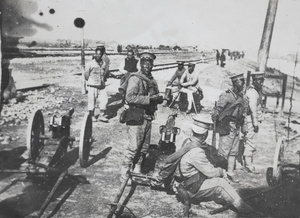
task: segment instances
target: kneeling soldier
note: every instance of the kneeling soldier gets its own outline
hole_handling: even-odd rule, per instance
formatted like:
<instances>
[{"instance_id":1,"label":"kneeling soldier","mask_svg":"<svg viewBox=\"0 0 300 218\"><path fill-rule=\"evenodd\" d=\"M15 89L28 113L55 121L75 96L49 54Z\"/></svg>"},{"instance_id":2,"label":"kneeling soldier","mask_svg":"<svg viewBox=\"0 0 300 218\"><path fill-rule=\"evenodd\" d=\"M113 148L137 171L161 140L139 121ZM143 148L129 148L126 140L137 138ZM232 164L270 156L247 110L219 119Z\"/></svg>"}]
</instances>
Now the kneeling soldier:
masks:
<instances>
[{"instance_id":1,"label":"kneeling soldier","mask_svg":"<svg viewBox=\"0 0 300 218\"><path fill-rule=\"evenodd\" d=\"M210 147L205 141L208 135L208 130L212 128L213 122L209 116L199 114L194 118L194 122L192 128L192 135L182 147L183 148L187 146L192 148L182 156L180 162L177 167L175 173L175 184L178 192L177 196L185 205L190 204L198 204L205 201L214 201L222 205L231 204L238 210L238 213L245 215L254 215L258 218L259 213L254 211L248 204L247 205L234 189L227 181L227 176L225 170L226 166L222 166L222 159L218 156L213 157Z\"/></svg>"}]
</instances>

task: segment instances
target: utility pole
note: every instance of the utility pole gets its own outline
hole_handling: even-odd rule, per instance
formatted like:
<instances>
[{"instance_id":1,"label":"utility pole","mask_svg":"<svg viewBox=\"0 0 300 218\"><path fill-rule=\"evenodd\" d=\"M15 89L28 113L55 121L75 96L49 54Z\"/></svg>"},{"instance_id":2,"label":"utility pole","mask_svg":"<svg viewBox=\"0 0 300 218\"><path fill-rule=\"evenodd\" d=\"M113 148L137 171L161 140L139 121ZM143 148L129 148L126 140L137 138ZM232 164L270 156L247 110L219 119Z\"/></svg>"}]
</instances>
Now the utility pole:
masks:
<instances>
[{"instance_id":1,"label":"utility pole","mask_svg":"<svg viewBox=\"0 0 300 218\"><path fill-rule=\"evenodd\" d=\"M265 21L261 42L258 54L258 60L257 62L258 70L264 72L266 68L267 62L269 55L269 53L271 42L273 30L277 10L278 2L280 0L269 0L269 2L266 16Z\"/></svg>"}]
</instances>

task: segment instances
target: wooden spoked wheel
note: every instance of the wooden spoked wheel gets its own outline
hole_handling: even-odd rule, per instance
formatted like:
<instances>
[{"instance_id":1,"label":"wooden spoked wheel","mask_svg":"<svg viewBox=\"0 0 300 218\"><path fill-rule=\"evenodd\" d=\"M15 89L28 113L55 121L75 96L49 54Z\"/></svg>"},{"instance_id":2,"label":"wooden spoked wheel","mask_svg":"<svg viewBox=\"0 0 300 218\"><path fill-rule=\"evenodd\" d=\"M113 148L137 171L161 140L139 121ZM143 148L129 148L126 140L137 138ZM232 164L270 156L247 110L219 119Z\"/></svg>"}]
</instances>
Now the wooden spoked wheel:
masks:
<instances>
[{"instance_id":1,"label":"wooden spoked wheel","mask_svg":"<svg viewBox=\"0 0 300 218\"><path fill-rule=\"evenodd\" d=\"M275 152L273 160L273 167L270 167L267 169L266 176L267 181L268 185L272 187L278 185L282 182L282 168L284 156L285 140L285 138L284 137L280 137L278 140L275 150Z\"/></svg>"},{"instance_id":2,"label":"wooden spoked wheel","mask_svg":"<svg viewBox=\"0 0 300 218\"><path fill-rule=\"evenodd\" d=\"M44 145L44 140L39 136L44 135L44 118L42 113L41 110L37 110L30 119L28 123L27 134L27 148L29 160L35 161L39 155Z\"/></svg>"},{"instance_id":3,"label":"wooden spoked wheel","mask_svg":"<svg viewBox=\"0 0 300 218\"><path fill-rule=\"evenodd\" d=\"M79 152L80 166L83 167L87 167L88 165L89 157L91 148L92 140L92 117L88 114L90 113L86 113L84 117L83 122L81 128L80 138L79 147Z\"/></svg>"}]
</instances>

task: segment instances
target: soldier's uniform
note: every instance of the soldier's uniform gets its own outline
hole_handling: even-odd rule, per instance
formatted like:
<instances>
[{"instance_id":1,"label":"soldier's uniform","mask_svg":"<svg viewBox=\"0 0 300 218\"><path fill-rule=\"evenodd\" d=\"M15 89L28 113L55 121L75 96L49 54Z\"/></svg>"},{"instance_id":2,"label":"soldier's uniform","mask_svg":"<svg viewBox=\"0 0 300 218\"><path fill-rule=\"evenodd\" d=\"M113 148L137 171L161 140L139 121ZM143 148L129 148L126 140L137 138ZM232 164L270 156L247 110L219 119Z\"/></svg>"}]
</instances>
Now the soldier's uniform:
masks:
<instances>
[{"instance_id":1,"label":"soldier's uniform","mask_svg":"<svg viewBox=\"0 0 300 218\"><path fill-rule=\"evenodd\" d=\"M186 113L190 113L193 105L192 103L193 101L193 93L197 92L197 91L199 87L197 86L198 84L198 79L199 73L194 71L195 67L195 64L193 63L189 63L188 68L192 67L194 68L192 72L190 74L189 70L185 71L181 78L180 82L183 87L183 88L180 89L180 92L188 94L187 95L188 105ZM197 110L196 107L195 110Z\"/></svg>"},{"instance_id":2,"label":"soldier's uniform","mask_svg":"<svg viewBox=\"0 0 300 218\"><path fill-rule=\"evenodd\" d=\"M173 99L176 99L178 97L179 91L179 83L182 76L186 70L185 66L184 68L183 66L182 69L179 69L179 65L184 65L184 62L182 61L177 61L178 65L178 67L176 71L169 81L167 83L165 94L165 100L169 101L171 100L171 96L173 95Z\"/></svg>"},{"instance_id":3,"label":"soldier's uniform","mask_svg":"<svg viewBox=\"0 0 300 218\"><path fill-rule=\"evenodd\" d=\"M228 172L232 174L235 166L235 160L238 153L240 136L240 132L247 132L247 126L244 120L246 117L247 102L242 93L235 93L233 88L222 93L219 98L214 109L213 115L213 119L217 121L217 129L219 129L219 153L225 157L228 161ZM231 78L232 81L239 79L243 79L243 73L232 77Z\"/></svg>"},{"instance_id":4,"label":"soldier's uniform","mask_svg":"<svg viewBox=\"0 0 300 218\"><path fill-rule=\"evenodd\" d=\"M253 85L248 88L246 92L246 96L249 102L249 108L247 114L247 121L248 131L247 135L245 139L245 145L244 156L245 164L247 165L251 162L250 158L253 159L253 154L256 150L256 144L258 133L254 131L255 126L256 127L258 128L259 124L263 121L262 102L262 90L256 89ZM251 72L252 79L257 79L264 78L264 73L262 72L253 72L252 74Z\"/></svg>"},{"instance_id":5,"label":"soldier's uniform","mask_svg":"<svg viewBox=\"0 0 300 218\"><path fill-rule=\"evenodd\" d=\"M130 142L129 142L125 151L125 156L124 167L127 168L134 164L138 165L136 167L137 171L140 171L147 152L150 145L151 129L152 125L152 121L154 118L154 113L157 108L157 104L151 102L151 96L156 95L159 93L158 87L156 82L152 75L146 75L141 72L135 73L141 75L139 76L132 75L128 80L128 84L126 89L125 100L129 107L134 107L141 108L145 109L144 117L144 121L142 125L133 125L127 124L128 128L128 134ZM140 55L141 61L144 59L149 59L153 61L155 59L155 55L153 53L145 52ZM147 77L146 80L140 78L140 76Z\"/></svg>"},{"instance_id":6,"label":"soldier's uniform","mask_svg":"<svg viewBox=\"0 0 300 218\"><path fill-rule=\"evenodd\" d=\"M181 193L187 193L191 204L199 205L199 203L209 201L215 201L216 203L224 205L231 204L237 209L239 213L250 214L255 214L255 211L249 206L243 200L229 183L226 178L226 173L224 169L213 165L207 156L206 150L209 145L205 143L206 137L207 139L208 130L212 129L212 122L211 118L203 114L199 114L193 118L194 122L192 128L193 135L189 139L190 141L182 146L182 148L176 152L181 152L181 149L186 149L190 147L188 151L182 155L180 162L177 167L175 173L175 186L178 192L179 201L187 197ZM258 213L256 215L257 218Z\"/></svg>"}]
</instances>

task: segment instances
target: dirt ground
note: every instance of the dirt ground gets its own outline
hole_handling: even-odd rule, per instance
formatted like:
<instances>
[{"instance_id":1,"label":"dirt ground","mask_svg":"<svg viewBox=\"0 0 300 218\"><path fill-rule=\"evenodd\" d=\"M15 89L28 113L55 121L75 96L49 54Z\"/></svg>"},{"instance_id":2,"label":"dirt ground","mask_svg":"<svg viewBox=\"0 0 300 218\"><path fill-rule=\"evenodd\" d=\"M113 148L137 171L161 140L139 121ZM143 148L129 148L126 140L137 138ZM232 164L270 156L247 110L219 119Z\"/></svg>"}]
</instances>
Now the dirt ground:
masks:
<instances>
[{"instance_id":1,"label":"dirt ground","mask_svg":"<svg viewBox=\"0 0 300 218\"><path fill-rule=\"evenodd\" d=\"M91 218L106 217L109 212L109 204L113 202L120 185L120 165L124 158L123 154L124 148L128 142L126 125L119 123L119 115L122 110L122 103L117 91L119 83L118 79L108 78L107 87L109 98L107 113L110 119L109 123L93 122L93 136L94 140L88 168L80 168L78 157L78 142L74 142L74 147L69 149L63 163L70 174L83 176L89 184L80 184L71 177L65 178L42 217L67 218L80 218L87 217ZM19 85L21 81L34 79L38 82L53 84L43 89L23 91L24 98L22 102L12 101L3 107L1 119L1 126L0 165L1 169L24 169L27 163L25 159L27 127L29 115L36 109L41 109L44 116L46 134L50 134L48 130L48 123L51 116L55 114L60 115L72 107L76 110L72 117L71 136L78 137L80 133L81 124L84 114L87 110L87 95L81 94L80 85L80 76L73 75L80 69L78 58L64 58L58 65L54 58L46 59L20 59L12 61L13 75ZM233 185L244 199L258 193L257 197L250 198L247 202L255 209L265 214L265 217L299 217L300 191L298 174L292 171L285 177L283 185L269 192L263 192L270 189L266 181L266 169L272 165L276 141L279 137L287 135L288 111L291 105L289 99L291 91L288 90L284 109L282 114L275 106L276 100L268 98L267 107L269 111L260 127L257 151L253 161L259 174L248 174L241 169L237 169L237 174L241 182ZM0 218L6 218L25 217L40 208L57 179L56 175L28 178L26 174L10 173L0 173ZM230 86L229 76L237 73L246 72L254 69L255 64L249 60L244 59L236 61L227 61L225 68L221 68L214 63L198 64L196 69L202 75L200 83L204 93L204 99L200 102L204 107L200 113L210 113L213 105L221 92ZM143 186L138 186L128 204L124 214L132 213L137 217L182 217L182 205L176 200L175 196ZM156 118L153 122L151 141L153 150L148 160L149 168L154 165L158 166L165 156L161 155L155 150L160 138L159 127L165 124L167 118L175 109L166 108L159 105ZM204 202L199 205L191 205L191 217L237 217L236 213L230 210L214 215L210 215L209 211L221 207L213 202ZM177 110L176 126L180 128L181 132L176 139L176 147L180 148L182 141L191 134L191 124L194 113L188 114ZM300 132L298 108L299 108L299 84L296 85L293 102L291 121L295 121L291 127L290 137ZM299 158L297 154L299 141L297 139L288 144L285 154L285 159L289 162L299 165ZM152 72L157 81L162 95L165 88L165 83L175 71L174 69ZM167 62L165 57L158 56L158 63ZM112 63L117 66L116 62L123 57L112 57ZM176 61L177 57L168 57L168 61ZM207 141L211 143L211 132ZM289 86L290 88L292 79L288 79ZM266 82L271 87L272 82ZM129 191L127 187L124 194Z\"/></svg>"}]
</instances>

